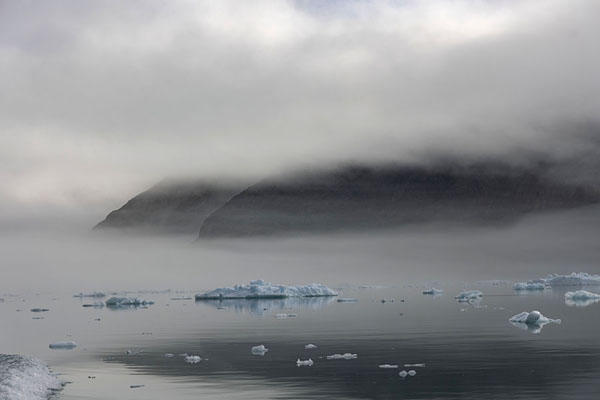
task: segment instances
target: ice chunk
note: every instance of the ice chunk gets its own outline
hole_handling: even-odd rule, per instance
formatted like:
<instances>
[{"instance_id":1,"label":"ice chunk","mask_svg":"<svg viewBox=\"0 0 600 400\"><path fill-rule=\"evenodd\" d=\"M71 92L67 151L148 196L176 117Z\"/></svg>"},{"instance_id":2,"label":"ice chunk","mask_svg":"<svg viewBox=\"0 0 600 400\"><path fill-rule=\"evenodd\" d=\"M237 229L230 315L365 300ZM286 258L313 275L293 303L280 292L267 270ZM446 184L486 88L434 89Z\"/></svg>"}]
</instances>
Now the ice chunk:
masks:
<instances>
[{"instance_id":1,"label":"ice chunk","mask_svg":"<svg viewBox=\"0 0 600 400\"><path fill-rule=\"evenodd\" d=\"M90 297L101 298L106 296L106 294L102 292L98 292L84 293L83 292L75 295L72 296L81 298L86 297Z\"/></svg>"},{"instance_id":2,"label":"ice chunk","mask_svg":"<svg viewBox=\"0 0 600 400\"><path fill-rule=\"evenodd\" d=\"M399 376L403 378L405 378L408 374L409 373L405 370L403 370L399 372Z\"/></svg>"},{"instance_id":3,"label":"ice chunk","mask_svg":"<svg viewBox=\"0 0 600 400\"><path fill-rule=\"evenodd\" d=\"M317 348L317 346L313 344L308 344L304 346L306 350L307 349L312 349Z\"/></svg>"},{"instance_id":4,"label":"ice chunk","mask_svg":"<svg viewBox=\"0 0 600 400\"><path fill-rule=\"evenodd\" d=\"M426 364L424 363L419 363L415 364L404 364L404 367L426 367Z\"/></svg>"},{"instance_id":5,"label":"ice chunk","mask_svg":"<svg viewBox=\"0 0 600 400\"><path fill-rule=\"evenodd\" d=\"M379 368L388 369L393 369L398 368L398 365L385 364L381 364L380 366L379 364Z\"/></svg>"},{"instance_id":6,"label":"ice chunk","mask_svg":"<svg viewBox=\"0 0 600 400\"><path fill-rule=\"evenodd\" d=\"M33 308L29 310L32 312L46 312L50 310L46 308L45 308Z\"/></svg>"},{"instance_id":7,"label":"ice chunk","mask_svg":"<svg viewBox=\"0 0 600 400\"><path fill-rule=\"evenodd\" d=\"M469 291L464 291L454 297L460 302L470 302L475 301L479 299L483 296L482 292L478 290L473 290Z\"/></svg>"},{"instance_id":8,"label":"ice chunk","mask_svg":"<svg viewBox=\"0 0 600 400\"><path fill-rule=\"evenodd\" d=\"M600 294L593 293L583 290L578 290L574 292L565 292L565 301L567 305L572 306L588 306L592 304L600 301Z\"/></svg>"},{"instance_id":9,"label":"ice chunk","mask_svg":"<svg viewBox=\"0 0 600 400\"><path fill-rule=\"evenodd\" d=\"M359 300L356 298L338 298L337 301L338 302L342 303L343 302L356 302Z\"/></svg>"},{"instance_id":10,"label":"ice chunk","mask_svg":"<svg viewBox=\"0 0 600 400\"><path fill-rule=\"evenodd\" d=\"M514 325L520 328L531 331L533 333L538 333L542 331L543 326L549 323L555 323L560 324L562 320L558 319L552 319L548 318L543 315L538 311L532 311L530 312L523 312L516 315L510 318L509 321Z\"/></svg>"},{"instance_id":11,"label":"ice chunk","mask_svg":"<svg viewBox=\"0 0 600 400\"><path fill-rule=\"evenodd\" d=\"M414 370L409 370L408 373L409 376L414 376L416 375L416 371Z\"/></svg>"},{"instance_id":12,"label":"ice chunk","mask_svg":"<svg viewBox=\"0 0 600 400\"><path fill-rule=\"evenodd\" d=\"M104 307L104 302L100 301L96 301L92 303L84 304L81 306L85 307L89 307L100 308Z\"/></svg>"},{"instance_id":13,"label":"ice chunk","mask_svg":"<svg viewBox=\"0 0 600 400\"><path fill-rule=\"evenodd\" d=\"M13 400L40 400L50 398L63 388L63 383L49 368L46 364L39 360L28 356L0 354L0 399Z\"/></svg>"},{"instance_id":14,"label":"ice chunk","mask_svg":"<svg viewBox=\"0 0 600 400\"><path fill-rule=\"evenodd\" d=\"M151 301L138 298L116 297L111 297L106 301L106 305L114 307L131 306L142 306L151 305L155 302Z\"/></svg>"},{"instance_id":15,"label":"ice chunk","mask_svg":"<svg viewBox=\"0 0 600 400\"><path fill-rule=\"evenodd\" d=\"M59 341L61 342L56 342L49 345L50 350L51 349L72 349L76 347L77 346L76 342L72 341Z\"/></svg>"},{"instance_id":16,"label":"ice chunk","mask_svg":"<svg viewBox=\"0 0 600 400\"><path fill-rule=\"evenodd\" d=\"M190 296L177 296L179 297L173 297L169 299L171 300L190 300L194 298Z\"/></svg>"},{"instance_id":17,"label":"ice chunk","mask_svg":"<svg viewBox=\"0 0 600 400\"><path fill-rule=\"evenodd\" d=\"M130 388L141 388L145 386L146 385L140 384L138 385L130 385Z\"/></svg>"},{"instance_id":18,"label":"ice chunk","mask_svg":"<svg viewBox=\"0 0 600 400\"><path fill-rule=\"evenodd\" d=\"M196 294L196 300L223 299L243 299L266 298L308 297L333 296L337 296L338 292L321 284L300 285L292 286L271 284L262 280L253 280L247 285L238 285L228 288L221 288L201 294Z\"/></svg>"},{"instance_id":19,"label":"ice chunk","mask_svg":"<svg viewBox=\"0 0 600 400\"><path fill-rule=\"evenodd\" d=\"M297 314L276 314L275 318L293 318L297 317Z\"/></svg>"},{"instance_id":20,"label":"ice chunk","mask_svg":"<svg viewBox=\"0 0 600 400\"><path fill-rule=\"evenodd\" d=\"M188 355L187 357L186 355L184 361L190 364L194 364L198 363L202 360L200 356L194 355Z\"/></svg>"},{"instance_id":21,"label":"ice chunk","mask_svg":"<svg viewBox=\"0 0 600 400\"><path fill-rule=\"evenodd\" d=\"M335 353L337 354L329 355L328 354L327 359L335 359L333 360L341 359L345 359L347 360L352 359L356 359L358 355L349 353L339 354Z\"/></svg>"},{"instance_id":22,"label":"ice chunk","mask_svg":"<svg viewBox=\"0 0 600 400\"><path fill-rule=\"evenodd\" d=\"M312 366L314 363L312 359L304 360L297 359L296 363L298 367L299 366Z\"/></svg>"},{"instance_id":23,"label":"ice chunk","mask_svg":"<svg viewBox=\"0 0 600 400\"><path fill-rule=\"evenodd\" d=\"M438 289L434 288L432 288L427 290L426 290L422 292L424 295L439 295L443 294L443 290Z\"/></svg>"},{"instance_id":24,"label":"ice chunk","mask_svg":"<svg viewBox=\"0 0 600 400\"><path fill-rule=\"evenodd\" d=\"M600 285L600 275L593 275L586 273L581 272L577 273L573 272L572 274L566 275L552 274L548 276L545 280L545 284L552 286L571 286L594 285Z\"/></svg>"},{"instance_id":25,"label":"ice chunk","mask_svg":"<svg viewBox=\"0 0 600 400\"><path fill-rule=\"evenodd\" d=\"M167 353L163 354L163 357L167 358L171 358L174 357L174 354L170 353Z\"/></svg>"},{"instance_id":26,"label":"ice chunk","mask_svg":"<svg viewBox=\"0 0 600 400\"><path fill-rule=\"evenodd\" d=\"M254 346L251 348L251 352L253 355L257 355L264 356L267 351L268 353L268 349L265 346L261 344L262 345Z\"/></svg>"},{"instance_id":27,"label":"ice chunk","mask_svg":"<svg viewBox=\"0 0 600 400\"><path fill-rule=\"evenodd\" d=\"M513 289L517 291L533 291L544 290L547 288L546 284L542 282L528 281L526 282L518 282L514 284Z\"/></svg>"}]
</instances>

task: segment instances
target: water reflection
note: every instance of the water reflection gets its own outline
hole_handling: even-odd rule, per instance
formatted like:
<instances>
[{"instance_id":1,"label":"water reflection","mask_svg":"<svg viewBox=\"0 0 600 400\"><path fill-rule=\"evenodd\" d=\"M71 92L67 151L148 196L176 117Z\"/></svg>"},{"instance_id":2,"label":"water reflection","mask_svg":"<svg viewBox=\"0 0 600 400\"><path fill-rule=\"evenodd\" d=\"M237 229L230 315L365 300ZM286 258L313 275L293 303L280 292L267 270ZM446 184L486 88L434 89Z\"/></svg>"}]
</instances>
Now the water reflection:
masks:
<instances>
[{"instance_id":1,"label":"water reflection","mask_svg":"<svg viewBox=\"0 0 600 400\"><path fill-rule=\"evenodd\" d=\"M208 305L220 309L232 310L236 312L257 314L262 315L281 310L306 309L318 310L323 308L335 301L333 297L322 297L293 297L273 299L231 299L209 300L202 300L196 299L196 304Z\"/></svg>"}]
</instances>

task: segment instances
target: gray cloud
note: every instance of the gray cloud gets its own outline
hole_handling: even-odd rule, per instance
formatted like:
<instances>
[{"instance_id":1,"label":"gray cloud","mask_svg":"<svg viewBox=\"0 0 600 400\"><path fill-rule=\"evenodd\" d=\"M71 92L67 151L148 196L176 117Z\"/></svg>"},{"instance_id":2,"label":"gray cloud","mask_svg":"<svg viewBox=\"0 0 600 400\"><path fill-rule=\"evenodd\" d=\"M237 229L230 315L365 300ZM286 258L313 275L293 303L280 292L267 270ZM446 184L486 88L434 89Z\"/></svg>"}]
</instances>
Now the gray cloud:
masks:
<instances>
[{"instance_id":1,"label":"gray cloud","mask_svg":"<svg viewBox=\"0 0 600 400\"><path fill-rule=\"evenodd\" d=\"M84 209L100 214L143 188L167 175L182 174L250 178L301 166L350 160L423 162L438 156L466 159L493 157L522 163L533 157L560 160L597 157L600 97L600 53L598 49L600 3L594 0L446 1L331 2L231 1L207 2L185 1L60 1L55 2L7 1L0 2L0 162L0 220L16 206L28 209L41 206Z\"/></svg>"}]
</instances>

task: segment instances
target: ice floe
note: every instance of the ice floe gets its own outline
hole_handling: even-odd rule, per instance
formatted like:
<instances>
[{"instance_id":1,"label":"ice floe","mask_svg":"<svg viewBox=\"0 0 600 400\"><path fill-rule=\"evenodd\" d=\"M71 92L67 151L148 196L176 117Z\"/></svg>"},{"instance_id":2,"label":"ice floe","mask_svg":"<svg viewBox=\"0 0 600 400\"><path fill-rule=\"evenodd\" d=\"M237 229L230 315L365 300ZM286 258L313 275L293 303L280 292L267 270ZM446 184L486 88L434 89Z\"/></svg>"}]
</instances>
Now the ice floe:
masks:
<instances>
[{"instance_id":1,"label":"ice floe","mask_svg":"<svg viewBox=\"0 0 600 400\"><path fill-rule=\"evenodd\" d=\"M469 291L464 291L454 297L460 302L470 302L478 300L483 296L482 292L478 290L473 290Z\"/></svg>"},{"instance_id":2,"label":"ice floe","mask_svg":"<svg viewBox=\"0 0 600 400\"><path fill-rule=\"evenodd\" d=\"M544 290L548 288L544 282L539 282L539 280L535 280L537 281L518 282L513 285L513 289L517 291L535 291Z\"/></svg>"},{"instance_id":3,"label":"ice floe","mask_svg":"<svg viewBox=\"0 0 600 400\"><path fill-rule=\"evenodd\" d=\"M102 292L97 292L85 293L81 292L81 293L73 295L73 297L77 297L81 298L86 297L92 297L99 298L106 297L106 294Z\"/></svg>"},{"instance_id":4,"label":"ice floe","mask_svg":"<svg viewBox=\"0 0 600 400\"><path fill-rule=\"evenodd\" d=\"M552 274L545 278L545 283L550 286L573 286L596 285L600 285L600 275L594 275L582 272L578 273L573 272L572 274L566 275Z\"/></svg>"},{"instance_id":5,"label":"ice floe","mask_svg":"<svg viewBox=\"0 0 600 400\"><path fill-rule=\"evenodd\" d=\"M426 290L422 292L424 296L425 295L440 295L444 293L443 290L438 289L434 288L433 288Z\"/></svg>"},{"instance_id":6,"label":"ice floe","mask_svg":"<svg viewBox=\"0 0 600 400\"><path fill-rule=\"evenodd\" d=\"M399 376L403 378L405 378L407 376L414 376L416 375L416 371L415 370L411 370L407 371L405 370L403 370L399 372Z\"/></svg>"},{"instance_id":7,"label":"ice floe","mask_svg":"<svg viewBox=\"0 0 600 400\"><path fill-rule=\"evenodd\" d=\"M581 307L590 305L597 302L600 302L600 294L594 293L589 292L584 290L579 290L572 292L565 292L565 303L570 306L577 306Z\"/></svg>"},{"instance_id":8,"label":"ice floe","mask_svg":"<svg viewBox=\"0 0 600 400\"><path fill-rule=\"evenodd\" d=\"M558 319L552 319L544 316L538 311L533 311L529 312L523 312L516 315L510 318L509 321L514 325L522 329L527 330L533 333L540 333L544 325L551 323L555 323L560 324L562 320Z\"/></svg>"},{"instance_id":9,"label":"ice floe","mask_svg":"<svg viewBox=\"0 0 600 400\"><path fill-rule=\"evenodd\" d=\"M15 400L44 400L49 398L58 391L62 390L63 384L59 378L50 370L46 364L39 360L28 356L0 354L0 399Z\"/></svg>"},{"instance_id":10,"label":"ice floe","mask_svg":"<svg viewBox=\"0 0 600 400\"><path fill-rule=\"evenodd\" d=\"M348 360L351 359L355 359L359 356L356 354L348 353L340 354L336 354L330 355L327 356L327 359L331 360L344 359Z\"/></svg>"},{"instance_id":11,"label":"ice floe","mask_svg":"<svg viewBox=\"0 0 600 400\"><path fill-rule=\"evenodd\" d=\"M96 301L92 303L88 303L81 305L84 307L88 307L101 308L105 306L104 302L100 301Z\"/></svg>"},{"instance_id":12,"label":"ice floe","mask_svg":"<svg viewBox=\"0 0 600 400\"><path fill-rule=\"evenodd\" d=\"M193 364L199 363L202 359L200 356L194 355L186 355L184 359L186 363Z\"/></svg>"},{"instance_id":13,"label":"ice floe","mask_svg":"<svg viewBox=\"0 0 600 400\"><path fill-rule=\"evenodd\" d=\"M261 345L254 346L251 348L251 352L253 355L257 355L264 356L268 350L265 346L261 344Z\"/></svg>"},{"instance_id":14,"label":"ice floe","mask_svg":"<svg viewBox=\"0 0 600 400\"><path fill-rule=\"evenodd\" d=\"M415 364L404 364L404 367L426 367L426 364L424 363L419 363Z\"/></svg>"},{"instance_id":15,"label":"ice floe","mask_svg":"<svg viewBox=\"0 0 600 400\"><path fill-rule=\"evenodd\" d=\"M380 366L379 364L379 368L386 369L394 369L398 368L398 365L385 364L381 364Z\"/></svg>"},{"instance_id":16,"label":"ice floe","mask_svg":"<svg viewBox=\"0 0 600 400\"><path fill-rule=\"evenodd\" d=\"M340 303L347 302L358 302L358 299L356 298L338 298L336 301Z\"/></svg>"},{"instance_id":17,"label":"ice floe","mask_svg":"<svg viewBox=\"0 0 600 400\"><path fill-rule=\"evenodd\" d=\"M309 358L308 360L303 360L297 359L296 364L298 366L311 366L314 364L313 360Z\"/></svg>"},{"instance_id":18,"label":"ice floe","mask_svg":"<svg viewBox=\"0 0 600 400\"><path fill-rule=\"evenodd\" d=\"M61 342L56 342L49 345L50 350L51 349L72 349L76 347L77 346L76 342L72 341L59 341Z\"/></svg>"},{"instance_id":19,"label":"ice floe","mask_svg":"<svg viewBox=\"0 0 600 400\"><path fill-rule=\"evenodd\" d=\"M106 306L113 307L136 306L145 306L154 304L153 301L146 300L138 298L118 297L110 297L106 302Z\"/></svg>"},{"instance_id":20,"label":"ice floe","mask_svg":"<svg viewBox=\"0 0 600 400\"><path fill-rule=\"evenodd\" d=\"M32 312L37 312L35 313L42 312L47 312L50 310L46 308L33 308L29 310Z\"/></svg>"},{"instance_id":21,"label":"ice floe","mask_svg":"<svg viewBox=\"0 0 600 400\"><path fill-rule=\"evenodd\" d=\"M196 300L225 299L242 299L265 298L309 297L332 296L337 296L338 292L321 284L298 285L294 286L280 285L273 284L260 280L253 280L247 285L237 285L233 287L225 288L220 288L201 294L196 294Z\"/></svg>"},{"instance_id":22,"label":"ice floe","mask_svg":"<svg viewBox=\"0 0 600 400\"><path fill-rule=\"evenodd\" d=\"M312 349L317 348L317 346L313 344L308 344L304 346L306 350L307 349Z\"/></svg>"}]
</instances>

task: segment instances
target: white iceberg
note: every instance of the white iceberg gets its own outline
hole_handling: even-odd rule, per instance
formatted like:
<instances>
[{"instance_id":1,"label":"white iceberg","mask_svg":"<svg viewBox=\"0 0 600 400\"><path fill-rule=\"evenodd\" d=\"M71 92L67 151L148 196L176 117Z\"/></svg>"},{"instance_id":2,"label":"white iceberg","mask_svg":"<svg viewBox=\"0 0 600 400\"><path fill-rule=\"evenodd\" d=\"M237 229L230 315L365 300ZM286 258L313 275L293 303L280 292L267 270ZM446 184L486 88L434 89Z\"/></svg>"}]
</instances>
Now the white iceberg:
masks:
<instances>
[{"instance_id":1,"label":"white iceberg","mask_svg":"<svg viewBox=\"0 0 600 400\"><path fill-rule=\"evenodd\" d=\"M308 344L304 346L306 350L307 349L312 349L317 348L317 346L313 344Z\"/></svg>"},{"instance_id":2,"label":"white iceberg","mask_svg":"<svg viewBox=\"0 0 600 400\"><path fill-rule=\"evenodd\" d=\"M438 289L434 288L433 288L426 290L422 292L424 296L425 295L439 295L443 294L443 290Z\"/></svg>"},{"instance_id":3,"label":"white iceberg","mask_svg":"<svg viewBox=\"0 0 600 400\"><path fill-rule=\"evenodd\" d=\"M379 364L379 368L386 369L393 369L398 368L398 365L385 364L381 364L380 366Z\"/></svg>"},{"instance_id":4,"label":"white iceberg","mask_svg":"<svg viewBox=\"0 0 600 400\"><path fill-rule=\"evenodd\" d=\"M577 306L581 307L588 306L592 304L600 301L600 294L593 293L583 290L578 290L574 292L565 292L565 303L570 306Z\"/></svg>"},{"instance_id":5,"label":"white iceberg","mask_svg":"<svg viewBox=\"0 0 600 400\"><path fill-rule=\"evenodd\" d=\"M545 283L541 282L532 281L528 281L526 282L518 282L513 285L513 289L517 291L535 291L544 290L548 288Z\"/></svg>"},{"instance_id":6,"label":"white iceberg","mask_svg":"<svg viewBox=\"0 0 600 400\"><path fill-rule=\"evenodd\" d=\"M106 300L106 306L118 307L127 306L142 306L151 305L155 302L151 301L138 298L116 297L112 297Z\"/></svg>"},{"instance_id":7,"label":"white iceberg","mask_svg":"<svg viewBox=\"0 0 600 400\"><path fill-rule=\"evenodd\" d=\"M184 357L186 358L184 359L186 363L193 364L199 363L202 359L200 356L194 355L189 355Z\"/></svg>"},{"instance_id":8,"label":"white iceberg","mask_svg":"<svg viewBox=\"0 0 600 400\"><path fill-rule=\"evenodd\" d=\"M566 275L552 274L548 276L545 280L545 284L552 286L573 286L596 285L600 285L600 275L594 275L582 272L578 273L573 272L572 274Z\"/></svg>"},{"instance_id":9,"label":"white iceberg","mask_svg":"<svg viewBox=\"0 0 600 400\"><path fill-rule=\"evenodd\" d=\"M73 295L73 297L77 297L81 298L86 297L90 297L101 298L106 296L106 294L102 292L98 292L84 293L83 292L78 294Z\"/></svg>"},{"instance_id":10,"label":"white iceberg","mask_svg":"<svg viewBox=\"0 0 600 400\"><path fill-rule=\"evenodd\" d=\"M238 285L228 288L220 288L201 294L196 294L196 300L225 299L244 299L267 298L307 297L337 296L338 292L321 284L300 285L292 286L271 284L262 280L253 280L247 285Z\"/></svg>"},{"instance_id":11,"label":"white iceberg","mask_svg":"<svg viewBox=\"0 0 600 400\"><path fill-rule=\"evenodd\" d=\"M304 360L297 359L296 364L298 366L312 366L314 363L312 359Z\"/></svg>"},{"instance_id":12,"label":"white iceberg","mask_svg":"<svg viewBox=\"0 0 600 400\"><path fill-rule=\"evenodd\" d=\"M548 318L543 315L538 311L532 311L530 312L523 312L516 315L510 318L509 321L514 325L522 329L527 330L533 333L540 333L545 324L554 323L560 324L562 320Z\"/></svg>"},{"instance_id":13,"label":"white iceberg","mask_svg":"<svg viewBox=\"0 0 600 400\"><path fill-rule=\"evenodd\" d=\"M478 300L483 296L482 292L478 290L473 290L469 291L464 291L454 297L460 302L470 302Z\"/></svg>"},{"instance_id":14,"label":"white iceberg","mask_svg":"<svg viewBox=\"0 0 600 400\"><path fill-rule=\"evenodd\" d=\"M56 342L49 345L50 350L51 349L72 349L76 347L77 346L76 342L72 341L59 341L61 342Z\"/></svg>"},{"instance_id":15,"label":"white iceberg","mask_svg":"<svg viewBox=\"0 0 600 400\"><path fill-rule=\"evenodd\" d=\"M261 344L262 345L254 346L251 348L251 352L253 355L257 355L264 356L267 351L268 353L268 349L265 346Z\"/></svg>"},{"instance_id":16,"label":"white iceberg","mask_svg":"<svg viewBox=\"0 0 600 400\"><path fill-rule=\"evenodd\" d=\"M63 383L59 377L53 373L46 364L39 360L28 356L0 354L0 399L13 400L39 400L53 398L63 387Z\"/></svg>"},{"instance_id":17,"label":"white iceberg","mask_svg":"<svg viewBox=\"0 0 600 400\"><path fill-rule=\"evenodd\" d=\"M348 360L351 359L355 359L359 356L356 354L348 353L340 354L336 354L330 355L327 356L327 359L331 360L331 359L335 360L340 359L344 359Z\"/></svg>"}]
</instances>

